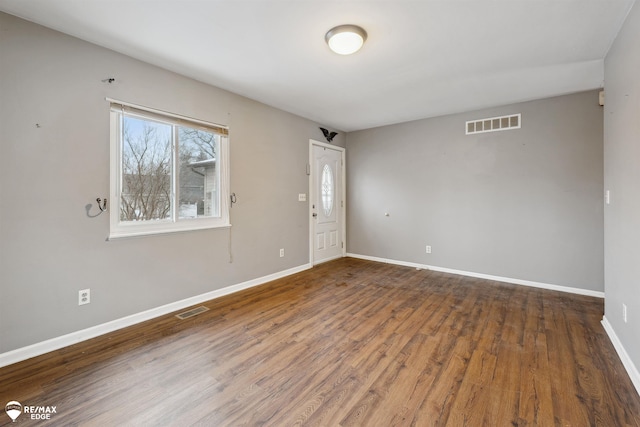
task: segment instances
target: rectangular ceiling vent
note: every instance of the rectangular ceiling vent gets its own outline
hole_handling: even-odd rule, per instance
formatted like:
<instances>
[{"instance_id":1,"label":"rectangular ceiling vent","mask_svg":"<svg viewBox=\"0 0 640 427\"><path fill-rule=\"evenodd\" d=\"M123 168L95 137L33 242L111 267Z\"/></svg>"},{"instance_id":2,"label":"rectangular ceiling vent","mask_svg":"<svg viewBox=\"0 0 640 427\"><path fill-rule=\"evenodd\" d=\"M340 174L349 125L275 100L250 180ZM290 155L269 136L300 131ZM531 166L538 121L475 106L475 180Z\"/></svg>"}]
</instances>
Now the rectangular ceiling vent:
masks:
<instances>
[{"instance_id":1,"label":"rectangular ceiling vent","mask_svg":"<svg viewBox=\"0 0 640 427\"><path fill-rule=\"evenodd\" d=\"M490 132L500 131L521 128L521 114L513 114L515 115L502 116L476 120L466 122L465 130L467 135Z\"/></svg>"},{"instance_id":2,"label":"rectangular ceiling vent","mask_svg":"<svg viewBox=\"0 0 640 427\"><path fill-rule=\"evenodd\" d=\"M197 315L207 311L209 310L209 308L204 306L200 306L200 307L195 308L182 313L176 315L179 319L183 320Z\"/></svg>"}]
</instances>

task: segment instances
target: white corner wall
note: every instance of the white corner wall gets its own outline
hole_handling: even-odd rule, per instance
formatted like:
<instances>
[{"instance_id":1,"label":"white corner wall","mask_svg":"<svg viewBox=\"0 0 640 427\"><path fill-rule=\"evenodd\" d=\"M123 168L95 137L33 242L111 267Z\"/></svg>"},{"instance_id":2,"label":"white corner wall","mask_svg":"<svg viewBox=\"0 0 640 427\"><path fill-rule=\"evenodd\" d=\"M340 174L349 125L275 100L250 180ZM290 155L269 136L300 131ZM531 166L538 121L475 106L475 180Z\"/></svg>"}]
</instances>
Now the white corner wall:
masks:
<instances>
[{"instance_id":1,"label":"white corner wall","mask_svg":"<svg viewBox=\"0 0 640 427\"><path fill-rule=\"evenodd\" d=\"M640 75L640 6L636 3L631 10L618 36L605 59L604 167L604 188L610 192L610 204L605 206L605 318L603 322L630 374L639 393L640 389L640 317ZM623 304L627 309L627 320L623 319Z\"/></svg>"}]
</instances>

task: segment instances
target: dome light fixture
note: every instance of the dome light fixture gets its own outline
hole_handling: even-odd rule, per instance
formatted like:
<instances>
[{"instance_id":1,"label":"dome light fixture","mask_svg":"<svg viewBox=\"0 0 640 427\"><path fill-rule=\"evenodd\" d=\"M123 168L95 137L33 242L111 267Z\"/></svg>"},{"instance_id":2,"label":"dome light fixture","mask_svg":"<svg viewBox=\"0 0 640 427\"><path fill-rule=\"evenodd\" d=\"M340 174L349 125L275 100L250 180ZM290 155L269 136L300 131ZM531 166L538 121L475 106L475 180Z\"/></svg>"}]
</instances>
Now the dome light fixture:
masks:
<instances>
[{"instance_id":1,"label":"dome light fixture","mask_svg":"<svg viewBox=\"0 0 640 427\"><path fill-rule=\"evenodd\" d=\"M340 25L329 30L325 35L325 39L330 49L334 52L341 55L349 55L358 51L364 43L367 37L366 31L361 27L354 25Z\"/></svg>"}]
</instances>

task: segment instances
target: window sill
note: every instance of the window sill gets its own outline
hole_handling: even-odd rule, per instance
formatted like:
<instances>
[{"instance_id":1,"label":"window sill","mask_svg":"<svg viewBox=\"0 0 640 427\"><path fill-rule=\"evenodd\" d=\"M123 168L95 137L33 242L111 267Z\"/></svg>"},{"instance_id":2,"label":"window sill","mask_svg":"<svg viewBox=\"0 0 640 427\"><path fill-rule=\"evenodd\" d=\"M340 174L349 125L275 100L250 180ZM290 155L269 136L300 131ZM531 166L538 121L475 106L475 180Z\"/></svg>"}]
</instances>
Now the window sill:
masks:
<instances>
[{"instance_id":1,"label":"window sill","mask_svg":"<svg viewBox=\"0 0 640 427\"><path fill-rule=\"evenodd\" d=\"M141 237L167 234L185 232L231 228L231 223L227 223L218 225L187 226L173 226L158 228L143 230L138 229L136 230L121 229L127 227L120 227L120 230L111 231L107 239L107 241Z\"/></svg>"}]
</instances>

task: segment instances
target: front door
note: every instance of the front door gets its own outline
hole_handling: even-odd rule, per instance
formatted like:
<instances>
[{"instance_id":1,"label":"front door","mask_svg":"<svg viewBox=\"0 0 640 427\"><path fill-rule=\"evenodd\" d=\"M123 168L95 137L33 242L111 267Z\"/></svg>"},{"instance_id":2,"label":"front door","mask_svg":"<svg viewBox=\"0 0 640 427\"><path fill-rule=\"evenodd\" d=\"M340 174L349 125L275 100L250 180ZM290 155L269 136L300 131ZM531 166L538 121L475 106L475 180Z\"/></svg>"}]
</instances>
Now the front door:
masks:
<instances>
[{"instance_id":1,"label":"front door","mask_svg":"<svg viewBox=\"0 0 640 427\"><path fill-rule=\"evenodd\" d=\"M311 189L312 215L311 225L312 229L313 263L315 264L344 256L344 211L343 188L343 159L344 149L312 141Z\"/></svg>"}]
</instances>

